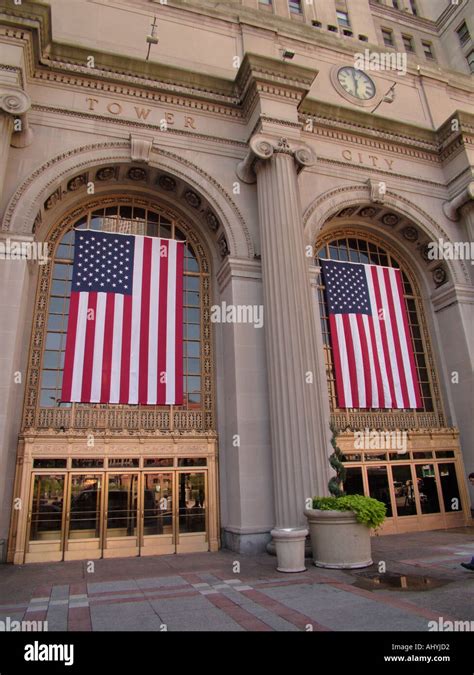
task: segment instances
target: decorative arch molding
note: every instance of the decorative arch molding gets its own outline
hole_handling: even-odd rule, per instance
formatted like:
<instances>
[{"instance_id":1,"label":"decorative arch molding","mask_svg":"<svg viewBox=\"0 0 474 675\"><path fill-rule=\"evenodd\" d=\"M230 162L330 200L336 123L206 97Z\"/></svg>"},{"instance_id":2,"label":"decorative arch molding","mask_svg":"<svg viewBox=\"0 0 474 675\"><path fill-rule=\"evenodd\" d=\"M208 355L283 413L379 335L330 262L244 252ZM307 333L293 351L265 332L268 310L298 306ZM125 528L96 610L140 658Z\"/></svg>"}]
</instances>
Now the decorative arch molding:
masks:
<instances>
[{"instance_id":1,"label":"decorative arch molding","mask_svg":"<svg viewBox=\"0 0 474 675\"><path fill-rule=\"evenodd\" d=\"M40 220L43 207L46 201L55 195L60 199L63 184L88 171L125 164L135 167L137 163L132 161L130 150L131 146L130 141L113 141L87 145L72 149L48 160L34 171L19 187L11 199L5 211L1 229L7 231L30 235L34 229L33 225ZM147 164L140 163L138 167L144 171L150 168L161 170L175 176L188 185L211 206L221 224L230 256L253 259L255 253L251 236L244 219L233 199L219 182L209 174L193 163L163 148L153 147Z\"/></svg>"},{"instance_id":2,"label":"decorative arch molding","mask_svg":"<svg viewBox=\"0 0 474 675\"><path fill-rule=\"evenodd\" d=\"M398 244L411 254L414 260L425 278L428 269L418 264L421 260L427 263L435 261L428 261L423 255L429 242L442 239L446 242L450 242L451 238L445 230L426 212L408 199L388 189L384 196L383 203L370 203L370 193L366 185L353 185L329 190L316 198L309 206L303 214L304 229L306 242L312 246L325 224L346 209L353 207L355 212L360 206L366 206L377 211L379 216L383 210L395 211L399 217L399 221L396 226L387 226L381 223L377 231L380 236L381 228L393 240L398 239ZM440 263L437 268L446 268L454 284L470 284L470 276L464 260L445 260L436 262ZM415 228L416 237L411 240L403 233L409 227ZM374 224L379 221L367 219L364 225L374 231ZM435 281L430 284L432 288L441 285Z\"/></svg>"}]
</instances>

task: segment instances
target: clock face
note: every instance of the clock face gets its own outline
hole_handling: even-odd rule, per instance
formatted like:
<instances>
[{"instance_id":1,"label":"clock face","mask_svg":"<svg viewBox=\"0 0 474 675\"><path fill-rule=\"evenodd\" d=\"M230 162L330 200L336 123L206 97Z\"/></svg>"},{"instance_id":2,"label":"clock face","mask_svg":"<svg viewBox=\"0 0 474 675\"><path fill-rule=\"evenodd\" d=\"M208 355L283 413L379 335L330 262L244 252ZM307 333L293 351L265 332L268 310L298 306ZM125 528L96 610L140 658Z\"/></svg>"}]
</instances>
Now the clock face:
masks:
<instances>
[{"instance_id":1,"label":"clock face","mask_svg":"<svg viewBox=\"0 0 474 675\"><path fill-rule=\"evenodd\" d=\"M337 76L338 81L341 86L347 93L356 98L364 101L369 100L374 97L376 90L375 85L371 78L363 71L349 66L345 66L338 71Z\"/></svg>"}]
</instances>

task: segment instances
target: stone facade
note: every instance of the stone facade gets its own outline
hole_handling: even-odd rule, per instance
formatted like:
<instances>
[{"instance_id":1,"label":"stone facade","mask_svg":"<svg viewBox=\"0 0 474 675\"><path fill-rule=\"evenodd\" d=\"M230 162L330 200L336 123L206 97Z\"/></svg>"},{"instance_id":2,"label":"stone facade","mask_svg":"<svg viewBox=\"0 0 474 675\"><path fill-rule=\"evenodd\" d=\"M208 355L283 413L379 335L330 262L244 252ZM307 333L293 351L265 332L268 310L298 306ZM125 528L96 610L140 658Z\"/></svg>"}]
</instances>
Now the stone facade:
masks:
<instances>
[{"instance_id":1,"label":"stone facade","mask_svg":"<svg viewBox=\"0 0 474 675\"><path fill-rule=\"evenodd\" d=\"M474 294L471 260L429 260L424 253L429 242L472 241L474 228L474 121L472 80L468 60L474 43L461 44L456 32L464 21L474 37L473 20L465 2L399 0L397 10L389 0L329 0L288 4L287 0L227 2L184 0L50 0L43 2L0 0L0 240L47 241L53 228L86 202L119 194L152 199L177 213L198 234L209 260L211 304L265 305L265 330L243 323L213 325L215 416L211 424L219 445L220 524L223 542L237 551L261 550L272 528L303 525L304 499L325 491L331 415L316 294L311 279L317 275L305 250L333 232L356 231L375 238L398 254L419 285L434 366L438 411L412 422L400 416L397 427L459 429L466 473L474 471L472 349ZM25 423L25 409L37 383L31 380L32 332L40 273L35 262L2 260L0 264L1 353L0 384L0 541L8 538L19 435L35 437L37 416ZM338 72L360 53L399 54L408 35L414 50L407 53L406 72L369 70L375 92L371 98L359 98L341 85ZM156 15L158 45L145 42ZM43 436L57 439L59 429L53 424L41 429ZM304 378L308 371L315 377L310 386ZM394 48L383 43L391 33Z\"/></svg>"}]
</instances>

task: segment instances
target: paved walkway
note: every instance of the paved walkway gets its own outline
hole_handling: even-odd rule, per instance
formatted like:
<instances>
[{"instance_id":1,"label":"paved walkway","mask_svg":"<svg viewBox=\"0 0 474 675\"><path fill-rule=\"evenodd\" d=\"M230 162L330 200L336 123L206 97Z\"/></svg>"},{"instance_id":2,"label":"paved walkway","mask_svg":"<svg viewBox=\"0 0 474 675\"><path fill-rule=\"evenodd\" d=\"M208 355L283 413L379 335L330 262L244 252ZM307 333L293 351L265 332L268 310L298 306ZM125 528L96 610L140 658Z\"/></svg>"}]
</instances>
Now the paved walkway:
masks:
<instances>
[{"instance_id":1,"label":"paved walkway","mask_svg":"<svg viewBox=\"0 0 474 675\"><path fill-rule=\"evenodd\" d=\"M48 621L48 631L112 631L130 630L153 631L194 631L205 630L228 631L330 631L341 630L428 631L428 621L474 620L474 573L464 570L459 563L474 556L474 528L462 528L454 530L378 537L373 539L373 558L376 563L384 562L388 574L407 574L409 588L391 589L383 583L376 585L366 578L366 572L377 572L377 565L364 570L345 571L317 569L308 561L308 571L291 575L275 572L275 558L267 555L244 556L225 550L212 553L95 561L92 572L86 562L74 562L0 567L0 619ZM410 591L411 576L427 576L432 582ZM240 565L240 572L236 574L236 560Z\"/></svg>"}]
</instances>

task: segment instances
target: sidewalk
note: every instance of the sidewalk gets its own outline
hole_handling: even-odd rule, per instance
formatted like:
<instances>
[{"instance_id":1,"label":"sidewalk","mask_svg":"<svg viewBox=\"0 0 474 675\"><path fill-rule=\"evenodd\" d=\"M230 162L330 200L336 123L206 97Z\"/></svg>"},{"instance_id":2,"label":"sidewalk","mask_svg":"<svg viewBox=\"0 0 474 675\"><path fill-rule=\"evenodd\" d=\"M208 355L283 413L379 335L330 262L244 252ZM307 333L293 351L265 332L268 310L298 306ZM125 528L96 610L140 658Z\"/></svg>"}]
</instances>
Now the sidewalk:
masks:
<instances>
[{"instance_id":1,"label":"sidewalk","mask_svg":"<svg viewBox=\"0 0 474 675\"><path fill-rule=\"evenodd\" d=\"M459 564L474 556L474 527L452 530L377 537L373 539L374 566L363 570L346 571L317 569L309 559L307 572L293 575L277 573L275 569L276 559L268 555L244 556L225 550L209 553L94 561L94 572L88 572L86 561L17 566L0 565L0 619L48 621L48 630L115 631L130 630L153 631L192 631L207 630L230 631L336 631L341 630L428 631L428 621L474 620L474 573L464 570ZM405 575L406 588L393 588L385 583L395 575ZM377 573L379 561L384 561L387 571L376 584L366 576ZM240 562L240 573L233 573L235 560ZM420 586L411 591L413 581Z\"/></svg>"}]
</instances>

